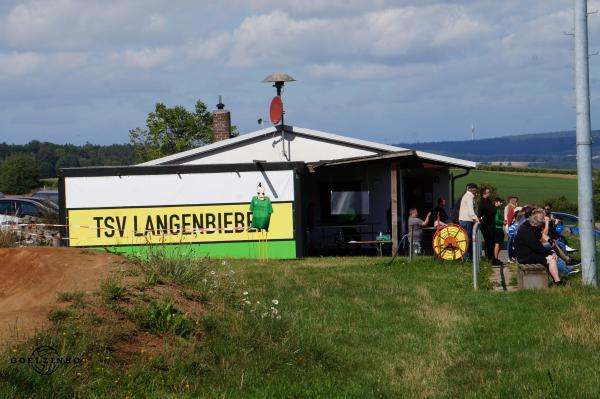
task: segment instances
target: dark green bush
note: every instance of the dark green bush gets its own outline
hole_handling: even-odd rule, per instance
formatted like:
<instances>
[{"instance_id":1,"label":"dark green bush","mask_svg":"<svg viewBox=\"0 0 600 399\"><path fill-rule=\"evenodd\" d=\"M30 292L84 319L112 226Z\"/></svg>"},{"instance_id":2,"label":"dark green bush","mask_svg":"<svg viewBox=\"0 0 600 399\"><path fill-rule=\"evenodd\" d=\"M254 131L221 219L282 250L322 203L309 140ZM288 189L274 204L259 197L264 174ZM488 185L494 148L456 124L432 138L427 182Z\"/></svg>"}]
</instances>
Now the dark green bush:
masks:
<instances>
[{"instance_id":1,"label":"dark green bush","mask_svg":"<svg viewBox=\"0 0 600 399\"><path fill-rule=\"evenodd\" d=\"M0 191L12 194L25 194L40 186L40 173L33 157L22 154L16 154L10 156L0 164Z\"/></svg>"}]
</instances>

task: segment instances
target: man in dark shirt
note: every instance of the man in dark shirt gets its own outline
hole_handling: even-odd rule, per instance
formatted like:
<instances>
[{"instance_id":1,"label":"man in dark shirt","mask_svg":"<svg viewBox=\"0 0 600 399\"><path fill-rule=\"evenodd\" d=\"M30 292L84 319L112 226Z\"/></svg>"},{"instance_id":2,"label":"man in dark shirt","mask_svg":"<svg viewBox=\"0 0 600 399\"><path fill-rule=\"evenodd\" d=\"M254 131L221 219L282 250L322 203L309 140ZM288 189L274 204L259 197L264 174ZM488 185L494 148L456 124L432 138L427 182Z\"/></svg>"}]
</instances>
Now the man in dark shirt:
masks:
<instances>
[{"instance_id":1,"label":"man in dark shirt","mask_svg":"<svg viewBox=\"0 0 600 399\"><path fill-rule=\"evenodd\" d=\"M441 226L442 226L448 223L448 217L447 213L445 209L445 205L446 201L443 197L439 197L437 201L437 206L433 211L433 221L434 227L438 227L438 219L439 221Z\"/></svg>"},{"instance_id":2,"label":"man in dark shirt","mask_svg":"<svg viewBox=\"0 0 600 399\"><path fill-rule=\"evenodd\" d=\"M493 262L495 258L494 255L494 232L495 208L490 198L491 189L483 187L481 193L481 198L478 209L478 216L481 222L480 226L482 234L484 238L485 244L484 246L486 258Z\"/></svg>"},{"instance_id":3,"label":"man in dark shirt","mask_svg":"<svg viewBox=\"0 0 600 399\"><path fill-rule=\"evenodd\" d=\"M544 247L542 243L542 232L545 226L544 209L534 209L528 218L519 228L516 234L514 245L515 250L514 254L520 264L542 264L553 279L555 285L563 285L558 272L557 261L557 255L549 249Z\"/></svg>"}]
</instances>

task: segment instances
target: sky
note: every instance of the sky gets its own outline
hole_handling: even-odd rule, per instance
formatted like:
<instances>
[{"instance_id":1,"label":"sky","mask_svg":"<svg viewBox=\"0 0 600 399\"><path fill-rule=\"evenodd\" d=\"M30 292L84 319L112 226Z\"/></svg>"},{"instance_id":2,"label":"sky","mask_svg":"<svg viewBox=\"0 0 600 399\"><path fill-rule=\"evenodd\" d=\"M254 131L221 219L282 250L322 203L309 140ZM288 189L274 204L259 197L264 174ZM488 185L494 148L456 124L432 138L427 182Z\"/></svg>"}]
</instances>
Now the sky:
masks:
<instances>
[{"instance_id":1,"label":"sky","mask_svg":"<svg viewBox=\"0 0 600 399\"><path fill-rule=\"evenodd\" d=\"M573 54L573 21L572 0L360 0L210 0L0 0L0 142L23 143L33 140L80 144L87 142L105 144L128 142L128 130L143 126L156 101L189 108L199 99L214 109L220 94L241 134L271 126L257 123L258 118L268 119L268 108L275 89L261 81L271 72L287 72L297 80L285 85L283 96L288 124L391 144L396 143L469 139L472 122L479 138L513 134L568 130L575 126ZM600 55L590 57L590 77L593 126L600 99ZM600 13L589 15L590 54L600 49ZM589 12L600 9L600 0L588 0Z\"/></svg>"}]
</instances>

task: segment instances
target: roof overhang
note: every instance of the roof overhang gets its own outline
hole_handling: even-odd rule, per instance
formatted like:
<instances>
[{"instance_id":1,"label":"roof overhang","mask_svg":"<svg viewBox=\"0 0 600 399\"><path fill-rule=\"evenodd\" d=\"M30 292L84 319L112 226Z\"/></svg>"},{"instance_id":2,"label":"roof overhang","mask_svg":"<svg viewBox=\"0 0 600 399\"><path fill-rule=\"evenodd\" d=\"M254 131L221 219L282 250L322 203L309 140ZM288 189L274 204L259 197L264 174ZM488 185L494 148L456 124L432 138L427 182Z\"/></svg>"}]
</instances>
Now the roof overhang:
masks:
<instances>
[{"instance_id":1,"label":"roof overhang","mask_svg":"<svg viewBox=\"0 0 600 399\"><path fill-rule=\"evenodd\" d=\"M476 167L476 163L449 157L445 157L413 150L403 150L390 153L340 159L319 161L306 164L308 170L312 173L319 168L346 165L376 163L374 162L398 163L402 166L407 167L423 167L427 168L446 167L459 167L467 169Z\"/></svg>"}]
</instances>

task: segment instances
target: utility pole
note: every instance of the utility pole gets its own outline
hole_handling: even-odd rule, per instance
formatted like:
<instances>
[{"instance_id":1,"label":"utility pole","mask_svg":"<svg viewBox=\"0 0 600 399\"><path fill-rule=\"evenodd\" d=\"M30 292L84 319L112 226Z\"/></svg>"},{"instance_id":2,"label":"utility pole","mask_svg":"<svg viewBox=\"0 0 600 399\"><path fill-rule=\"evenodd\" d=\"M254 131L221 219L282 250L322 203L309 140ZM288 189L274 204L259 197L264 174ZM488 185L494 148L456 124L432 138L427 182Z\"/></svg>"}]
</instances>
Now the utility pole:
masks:
<instances>
[{"instance_id":1,"label":"utility pole","mask_svg":"<svg viewBox=\"0 0 600 399\"><path fill-rule=\"evenodd\" d=\"M590 122L589 73L588 37L587 20L588 16L587 7L587 0L574 0L574 10L575 72L576 108L576 136L577 158L579 229L581 244L582 278L583 284L597 287L597 278L596 257L592 178L592 144Z\"/></svg>"}]
</instances>

